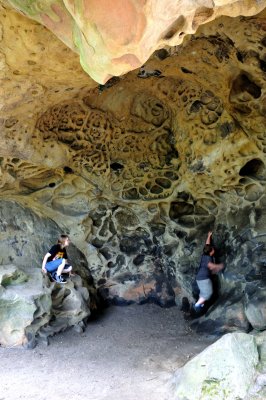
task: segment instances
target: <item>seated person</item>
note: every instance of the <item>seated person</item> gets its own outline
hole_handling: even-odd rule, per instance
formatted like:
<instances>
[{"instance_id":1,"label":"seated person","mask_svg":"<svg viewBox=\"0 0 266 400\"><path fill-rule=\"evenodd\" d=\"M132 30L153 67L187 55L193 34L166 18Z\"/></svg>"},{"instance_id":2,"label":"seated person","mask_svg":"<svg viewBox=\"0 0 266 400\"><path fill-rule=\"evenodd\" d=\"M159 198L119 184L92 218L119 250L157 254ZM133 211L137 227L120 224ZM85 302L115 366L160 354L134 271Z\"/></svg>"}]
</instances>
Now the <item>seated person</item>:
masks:
<instances>
[{"instance_id":1,"label":"seated person","mask_svg":"<svg viewBox=\"0 0 266 400\"><path fill-rule=\"evenodd\" d=\"M51 275L53 280L58 283L66 283L66 280L62 277L61 273L69 273L71 276L72 266L67 263L67 256L66 247L69 246L70 240L68 236L62 234L58 240L58 242L56 245L52 246L48 253L46 253L43 259L42 266L42 271L45 273L49 272Z\"/></svg>"}]
</instances>

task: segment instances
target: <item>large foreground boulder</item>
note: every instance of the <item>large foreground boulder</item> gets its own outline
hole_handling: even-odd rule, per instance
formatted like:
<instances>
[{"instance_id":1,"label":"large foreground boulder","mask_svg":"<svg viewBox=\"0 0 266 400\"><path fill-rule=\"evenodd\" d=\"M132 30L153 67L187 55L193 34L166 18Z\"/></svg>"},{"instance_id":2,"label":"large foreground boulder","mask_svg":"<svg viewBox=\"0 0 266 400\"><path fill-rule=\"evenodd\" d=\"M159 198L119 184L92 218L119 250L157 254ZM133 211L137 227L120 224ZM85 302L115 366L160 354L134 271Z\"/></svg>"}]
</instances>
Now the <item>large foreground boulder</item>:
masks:
<instances>
[{"instance_id":1,"label":"large foreground boulder","mask_svg":"<svg viewBox=\"0 0 266 400\"><path fill-rule=\"evenodd\" d=\"M244 399L255 380L256 371L256 367L258 363L258 353L255 338L251 335L243 333L232 333L224 336L193 359L177 372L175 379L175 400L229 400Z\"/></svg>"}]
</instances>

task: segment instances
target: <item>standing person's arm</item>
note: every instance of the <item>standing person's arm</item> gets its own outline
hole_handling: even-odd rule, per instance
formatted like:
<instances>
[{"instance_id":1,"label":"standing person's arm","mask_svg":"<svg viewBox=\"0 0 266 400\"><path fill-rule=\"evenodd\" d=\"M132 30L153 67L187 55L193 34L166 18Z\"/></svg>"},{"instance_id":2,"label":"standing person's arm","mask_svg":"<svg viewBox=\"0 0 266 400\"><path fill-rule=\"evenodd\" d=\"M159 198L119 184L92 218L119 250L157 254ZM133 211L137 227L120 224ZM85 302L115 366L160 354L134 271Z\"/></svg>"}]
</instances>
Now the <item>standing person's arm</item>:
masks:
<instances>
[{"instance_id":1,"label":"standing person's arm","mask_svg":"<svg viewBox=\"0 0 266 400\"><path fill-rule=\"evenodd\" d=\"M217 273L223 269L224 269L224 264L222 263L217 264L215 263L209 262L208 265L208 267L213 274Z\"/></svg>"},{"instance_id":2,"label":"standing person's arm","mask_svg":"<svg viewBox=\"0 0 266 400\"><path fill-rule=\"evenodd\" d=\"M43 259L42 266L42 273L43 271L46 275L47 271L45 267L46 264L48 259L51 255L50 253L46 253L46 254Z\"/></svg>"},{"instance_id":3,"label":"standing person's arm","mask_svg":"<svg viewBox=\"0 0 266 400\"><path fill-rule=\"evenodd\" d=\"M208 235L206 241L206 243L204 243L210 245L211 243L212 232L210 231L209 230Z\"/></svg>"}]
</instances>

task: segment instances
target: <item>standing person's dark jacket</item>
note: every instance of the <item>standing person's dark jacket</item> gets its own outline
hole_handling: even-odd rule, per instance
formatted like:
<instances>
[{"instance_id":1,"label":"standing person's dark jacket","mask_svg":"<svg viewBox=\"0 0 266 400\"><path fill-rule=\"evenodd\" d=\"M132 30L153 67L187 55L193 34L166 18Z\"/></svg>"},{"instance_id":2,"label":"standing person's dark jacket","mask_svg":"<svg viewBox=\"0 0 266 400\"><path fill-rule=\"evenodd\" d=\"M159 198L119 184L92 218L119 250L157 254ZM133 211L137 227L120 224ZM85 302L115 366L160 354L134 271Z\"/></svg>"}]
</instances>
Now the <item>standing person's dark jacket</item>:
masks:
<instances>
[{"instance_id":1,"label":"standing person's dark jacket","mask_svg":"<svg viewBox=\"0 0 266 400\"><path fill-rule=\"evenodd\" d=\"M208 267L208 263L211 262L213 263L213 257L212 257L208 255L202 255L200 263L197 274L196 275L196 280L201 280L210 279L211 277L211 272L209 268Z\"/></svg>"}]
</instances>

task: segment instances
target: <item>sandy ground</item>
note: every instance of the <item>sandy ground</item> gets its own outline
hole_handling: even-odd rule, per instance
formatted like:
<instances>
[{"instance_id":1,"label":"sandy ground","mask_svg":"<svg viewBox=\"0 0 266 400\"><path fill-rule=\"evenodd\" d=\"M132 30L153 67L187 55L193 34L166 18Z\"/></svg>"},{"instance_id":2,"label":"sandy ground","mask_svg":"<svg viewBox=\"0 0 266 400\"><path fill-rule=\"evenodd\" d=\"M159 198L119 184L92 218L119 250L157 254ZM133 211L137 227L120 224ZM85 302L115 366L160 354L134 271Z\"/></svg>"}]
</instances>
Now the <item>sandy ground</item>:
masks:
<instances>
[{"instance_id":1,"label":"sandy ground","mask_svg":"<svg viewBox=\"0 0 266 400\"><path fill-rule=\"evenodd\" d=\"M39 344L34 350L27 350L16 348L0 349L0 400L15 400L20 399L37 400L167 400L173 397L173 385L168 383L172 380L174 371L215 340L210 337L197 335L191 331L177 307L164 309L152 304L142 306L134 305L126 307L110 307L96 320L89 322L86 331L81 335L71 329L50 339L50 346Z\"/></svg>"}]
</instances>

